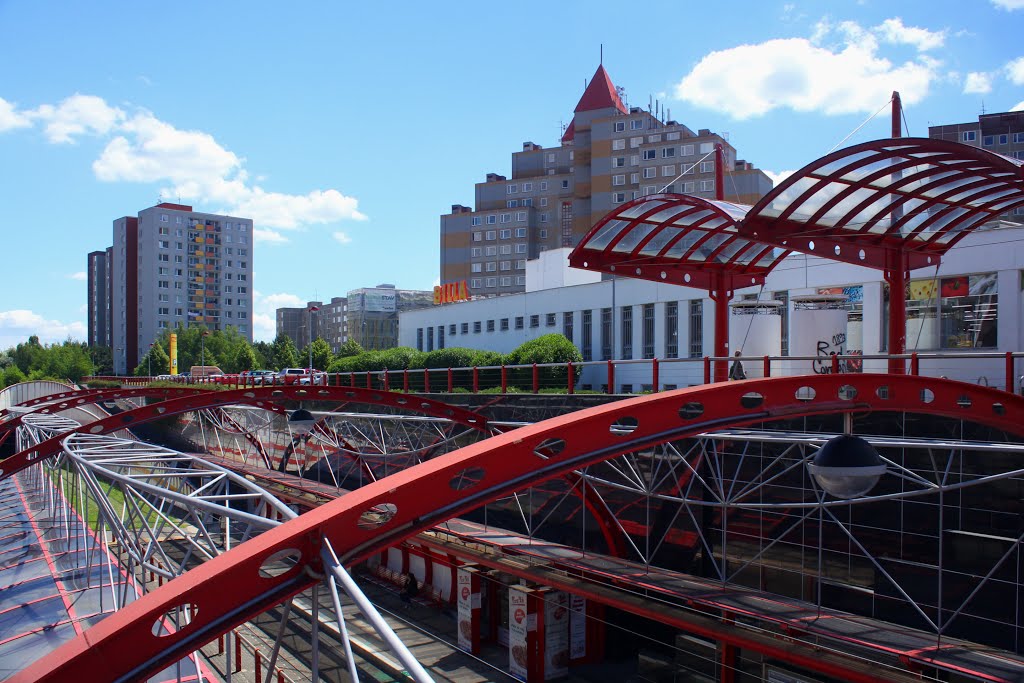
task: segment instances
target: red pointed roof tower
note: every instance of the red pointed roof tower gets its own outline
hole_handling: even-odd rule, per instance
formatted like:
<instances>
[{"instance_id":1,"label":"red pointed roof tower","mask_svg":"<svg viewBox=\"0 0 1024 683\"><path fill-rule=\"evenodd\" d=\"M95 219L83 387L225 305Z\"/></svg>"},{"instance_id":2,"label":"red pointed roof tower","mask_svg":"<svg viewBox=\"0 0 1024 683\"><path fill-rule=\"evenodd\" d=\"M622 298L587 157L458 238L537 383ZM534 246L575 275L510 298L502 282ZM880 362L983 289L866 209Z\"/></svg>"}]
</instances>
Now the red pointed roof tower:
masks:
<instances>
[{"instance_id":1,"label":"red pointed roof tower","mask_svg":"<svg viewBox=\"0 0 1024 683\"><path fill-rule=\"evenodd\" d=\"M618 94L616 89L603 65L599 66L576 107L574 111L576 113L607 108L614 108L624 114L628 113Z\"/></svg>"},{"instance_id":2,"label":"red pointed roof tower","mask_svg":"<svg viewBox=\"0 0 1024 683\"><path fill-rule=\"evenodd\" d=\"M617 90L603 66L599 66L574 110L574 113L586 112L609 108L613 108L624 114L629 113L619 96ZM564 143L574 140L575 135L575 121L569 124L560 141Z\"/></svg>"}]
</instances>

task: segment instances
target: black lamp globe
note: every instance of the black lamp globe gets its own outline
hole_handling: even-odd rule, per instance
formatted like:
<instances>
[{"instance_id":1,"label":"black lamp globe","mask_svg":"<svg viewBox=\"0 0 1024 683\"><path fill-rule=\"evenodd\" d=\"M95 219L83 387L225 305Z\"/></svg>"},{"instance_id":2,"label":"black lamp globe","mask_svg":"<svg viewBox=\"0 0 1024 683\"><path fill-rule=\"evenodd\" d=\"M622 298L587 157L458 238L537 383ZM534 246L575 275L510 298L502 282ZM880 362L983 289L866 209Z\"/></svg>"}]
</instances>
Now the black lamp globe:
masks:
<instances>
[{"instance_id":1,"label":"black lamp globe","mask_svg":"<svg viewBox=\"0 0 1024 683\"><path fill-rule=\"evenodd\" d=\"M819 487L834 497L842 499L850 499L862 496L869 492L877 483L886 470L886 466L873 446L862 438L850 435L840 435L829 440L821 447L807 468Z\"/></svg>"},{"instance_id":2,"label":"black lamp globe","mask_svg":"<svg viewBox=\"0 0 1024 683\"><path fill-rule=\"evenodd\" d=\"M291 413L289 417L289 426L292 432L301 437L309 433L316 421L311 412L303 408L299 408Z\"/></svg>"}]
</instances>

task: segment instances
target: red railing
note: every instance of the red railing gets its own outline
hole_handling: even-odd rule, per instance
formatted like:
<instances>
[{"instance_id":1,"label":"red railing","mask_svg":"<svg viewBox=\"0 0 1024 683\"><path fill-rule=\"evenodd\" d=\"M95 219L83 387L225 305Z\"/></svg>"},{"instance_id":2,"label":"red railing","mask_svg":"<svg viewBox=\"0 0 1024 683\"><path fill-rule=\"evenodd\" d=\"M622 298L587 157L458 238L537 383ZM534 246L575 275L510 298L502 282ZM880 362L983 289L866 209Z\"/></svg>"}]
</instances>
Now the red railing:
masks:
<instances>
[{"instance_id":1,"label":"red railing","mask_svg":"<svg viewBox=\"0 0 1024 683\"><path fill-rule=\"evenodd\" d=\"M317 374L315 385L357 386L388 391L398 387L394 375L401 372L401 391L408 393L575 393L581 391L611 394L645 393L713 382L712 367L718 362L730 364L738 359L706 356L702 358L606 360L586 362L444 368L389 369L370 371ZM738 357L748 378L773 376L873 372L888 373L890 359L902 363L906 374L942 377L997 387L1013 392L1021 391L1024 352L967 352L963 353L913 353L900 355L752 356ZM211 378L190 379L182 376L172 377L169 381L196 384L212 384L234 388L284 384L282 378L275 376L266 379L237 374ZM84 377L83 382L91 380L117 381L123 386L144 386L159 379L150 377L104 377Z\"/></svg>"}]
</instances>

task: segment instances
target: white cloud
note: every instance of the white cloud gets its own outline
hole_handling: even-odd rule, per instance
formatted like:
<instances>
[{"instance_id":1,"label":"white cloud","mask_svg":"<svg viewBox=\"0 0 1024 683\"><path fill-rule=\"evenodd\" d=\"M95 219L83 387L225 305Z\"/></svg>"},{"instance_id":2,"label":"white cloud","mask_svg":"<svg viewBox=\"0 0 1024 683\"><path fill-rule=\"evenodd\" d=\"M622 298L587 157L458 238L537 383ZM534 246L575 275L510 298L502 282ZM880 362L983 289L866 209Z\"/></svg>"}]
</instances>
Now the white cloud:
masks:
<instances>
[{"instance_id":1,"label":"white cloud","mask_svg":"<svg viewBox=\"0 0 1024 683\"><path fill-rule=\"evenodd\" d=\"M938 77L938 61L920 56L897 66L879 54L877 35L853 22L843 22L834 28L826 19L819 22L811 39L798 38L776 39L753 45L744 45L708 54L676 85L675 96L692 104L725 112L738 120L759 116L775 109L786 108L802 112L817 111L830 115L877 111L890 97L893 90L900 91L904 104L916 104L927 95L930 84ZM841 47L816 45L832 34L838 35Z\"/></svg>"},{"instance_id":2,"label":"white cloud","mask_svg":"<svg viewBox=\"0 0 1024 683\"><path fill-rule=\"evenodd\" d=\"M256 314L253 316L254 328L253 332L255 341L262 341L271 342L276 336L276 323L274 317L266 314Z\"/></svg>"},{"instance_id":3,"label":"white cloud","mask_svg":"<svg viewBox=\"0 0 1024 683\"><path fill-rule=\"evenodd\" d=\"M115 107L110 107L102 98L89 95L76 94L67 98L56 106L45 104L25 114L29 117L43 122L45 135L51 143L74 143L74 136L85 135L106 135L125 119L125 112Z\"/></svg>"},{"instance_id":4,"label":"white cloud","mask_svg":"<svg viewBox=\"0 0 1024 683\"><path fill-rule=\"evenodd\" d=\"M274 230L255 228L253 231L254 241L261 244L281 244L286 243L289 241L287 237Z\"/></svg>"},{"instance_id":5,"label":"white cloud","mask_svg":"<svg viewBox=\"0 0 1024 683\"><path fill-rule=\"evenodd\" d=\"M762 169L762 171L773 181L773 187L778 187L780 183L781 183L796 171L790 170L785 170L776 173L768 170Z\"/></svg>"},{"instance_id":6,"label":"white cloud","mask_svg":"<svg viewBox=\"0 0 1024 683\"><path fill-rule=\"evenodd\" d=\"M874 29L884 42L895 44L906 44L911 45L921 52L941 47L944 43L948 31L930 31L925 28L904 26L900 17L888 19Z\"/></svg>"},{"instance_id":7,"label":"white cloud","mask_svg":"<svg viewBox=\"0 0 1024 683\"><path fill-rule=\"evenodd\" d=\"M1024 9L1024 0L992 0L992 4L998 8L1010 11L1020 9Z\"/></svg>"},{"instance_id":8,"label":"white cloud","mask_svg":"<svg viewBox=\"0 0 1024 683\"><path fill-rule=\"evenodd\" d=\"M335 189L315 189L302 194L290 194L272 191L251 182L242 157L227 149L208 133L197 130L182 130L146 111L129 114L96 96L76 94L56 105L44 104L32 110L19 110L6 100L0 99L0 132L41 124L50 143L70 143L83 134L108 138L104 148L92 166L95 177L104 182L168 183L170 187L160 188L161 194L204 205L207 210L251 217L263 231L263 240L270 243L287 241L283 236L267 228L292 229L311 224L327 224L345 220L365 220L366 216L358 210L358 201Z\"/></svg>"},{"instance_id":9,"label":"white cloud","mask_svg":"<svg viewBox=\"0 0 1024 683\"><path fill-rule=\"evenodd\" d=\"M967 74L963 90L963 94L986 94L992 91L992 75L984 72L971 72Z\"/></svg>"},{"instance_id":10,"label":"white cloud","mask_svg":"<svg viewBox=\"0 0 1024 683\"><path fill-rule=\"evenodd\" d=\"M1010 109L1010 111L1015 112L1020 111L1024 111L1024 101L1022 101Z\"/></svg>"},{"instance_id":11,"label":"white cloud","mask_svg":"<svg viewBox=\"0 0 1024 683\"><path fill-rule=\"evenodd\" d=\"M1008 79L1016 85L1024 85L1024 57L1020 57L1008 63L1005 67Z\"/></svg>"},{"instance_id":12,"label":"white cloud","mask_svg":"<svg viewBox=\"0 0 1024 683\"><path fill-rule=\"evenodd\" d=\"M333 238L338 242L343 245L351 243L351 237L345 233L340 231L333 232Z\"/></svg>"},{"instance_id":13,"label":"white cloud","mask_svg":"<svg viewBox=\"0 0 1024 683\"><path fill-rule=\"evenodd\" d=\"M306 302L295 295L288 293L277 293L264 296L260 291L254 291L254 313L253 317L254 331L254 338L258 341L272 341L276 336L276 309L284 307L304 307Z\"/></svg>"},{"instance_id":14,"label":"white cloud","mask_svg":"<svg viewBox=\"0 0 1024 683\"><path fill-rule=\"evenodd\" d=\"M31 126L31 122L27 116L22 112L18 112L13 104L0 97L0 133L11 130Z\"/></svg>"},{"instance_id":15,"label":"white cloud","mask_svg":"<svg viewBox=\"0 0 1024 683\"><path fill-rule=\"evenodd\" d=\"M88 336L85 324L79 321L68 323L55 320L48 320L33 311L22 309L15 310L0 311L0 348L8 348L25 341L32 335L37 335L42 343L50 343L61 342L68 338L83 340Z\"/></svg>"},{"instance_id":16,"label":"white cloud","mask_svg":"<svg viewBox=\"0 0 1024 683\"><path fill-rule=\"evenodd\" d=\"M66 276L70 279L78 281L83 281L87 280L87 271L79 271Z\"/></svg>"}]
</instances>

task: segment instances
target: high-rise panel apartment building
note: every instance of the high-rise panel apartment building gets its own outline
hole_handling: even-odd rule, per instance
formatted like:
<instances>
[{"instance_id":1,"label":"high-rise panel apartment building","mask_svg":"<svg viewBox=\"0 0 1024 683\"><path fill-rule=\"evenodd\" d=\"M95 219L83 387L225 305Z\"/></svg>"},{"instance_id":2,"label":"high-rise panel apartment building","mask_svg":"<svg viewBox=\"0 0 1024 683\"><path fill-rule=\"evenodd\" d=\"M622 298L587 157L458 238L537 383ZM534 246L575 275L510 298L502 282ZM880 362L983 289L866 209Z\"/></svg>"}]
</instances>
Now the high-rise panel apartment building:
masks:
<instances>
[{"instance_id":1,"label":"high-rise panel apartment building","mask_svg":"<svg viewBox=\"0 0 1024 683\"><path fill-rule=\"evenodd\" d=\"M105 250L92 252L87 255L87 291L88 341L89 346L111 347L111 328L110 324L111 308L111 288L110 279L111 271L112 247Z\"/></svg>"},{"instance_id":2,"label":"high-rise panel apartment building","mask_svg":"<svg viewBox=\"0 0 1024 683\"><path fill-rule=\"evenodd\" d=\"M1024 111L981 114L976 121L963 123L929 126L929 137L978 147L1019 160L1024 160ZM1019 222L1024 220L1024 208L1018 208L1005 215L1007 219Z\"/></svg>"},{"instance_id":3,"label":"high-rise panel apartment building","mask_svg":"<svg viewBox=\"0 0 1024 683\"><path fill-rule=\"evenodd\" d=\"M347 299L343 297L333 297L329 303L314 301L307 302L306 307L284 307L276 309L276 335L283 334L291 339L297 348L301 349L317 338L322 338L330 345L332 352L337 353L347 339Z\"/></svg>"},{"instance_id":4,"label":"high-rise panel apartment building","mask_svg":"<svg viewBox=\"0 0 1024 683\"><path fill-rule=\"evenodd\" d=\"M248 340L252 339L253 266L252 219L198 212L188 205L162 203L142 211L135 217L123 217L114 221L110 276L112 300L110 321L115 372L131 372L147 351L150 343L164 331L179 326L202 326L213 331L233 327Z\"/></svg>"},{"instance_id":5,"label":"high-rise panel apartment building","mask_svg":"<svg viewBox=\"0 0 1024 683\"><path fill-rule=\"evenodd\" d=\"M455 204L450 214L441 215L441 282L468 281L470 294L488 296L525 291L526 261L549 249L575 246L597 221L616 206L643 195L665 192L687 193L711 199L716 198L715 145L723 145L725 199L751 205L773 187L767 175L737 157L736 151L723 136L702 128L696 132L686 126L637 107L627 107L603 66L599 66L575 109L574 115L557 148L548 148L526 141L521 151L513 153L511 179L491 172L475 189L475 208Z\"/></svg>"}]
</instances>

